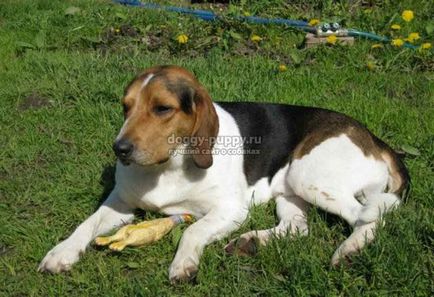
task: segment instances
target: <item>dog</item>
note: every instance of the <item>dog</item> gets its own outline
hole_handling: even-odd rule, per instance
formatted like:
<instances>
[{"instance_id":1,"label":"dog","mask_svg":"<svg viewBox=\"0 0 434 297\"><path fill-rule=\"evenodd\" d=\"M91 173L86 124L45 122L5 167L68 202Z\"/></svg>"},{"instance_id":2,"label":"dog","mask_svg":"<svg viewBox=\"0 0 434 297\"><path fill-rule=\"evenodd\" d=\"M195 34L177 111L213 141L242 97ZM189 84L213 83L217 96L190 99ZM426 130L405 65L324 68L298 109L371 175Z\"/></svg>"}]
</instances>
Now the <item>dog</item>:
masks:
<instances>
[{"instance_id":1,"label":"dog","mask_svg":"<svg viewBox=\"0 0 434 297\"><path fill-rule=\"evenodd\" d=\"M344 258L356 252L373 240L382 215L397 207L410 182L408 171L396 152L358 122L348 116L326 109L278 104L213 102L208 93L191 72L177 66L155 66L138 75L126 88L123 100L124 123L112 147L117 157L116 184L106 201L65 240L48 252L37 269L55 273L69 270L95 237L133 220L135 208L161 212L166 215L191 214L198 220L184 231L169 271L169 277L172 282L188 280L196 274L202 252L208 244L226 237L247 218L249 207L275 199L279 224L271 229L251 231L232 241L225 248L227 252L251 253L257 243L264 245L275 236L308 234L306 212L308 205L314 205L347 221L353 228L353 232L337 249L331 259L331 264L336 265Z\"/></svg>"}]
</instances>

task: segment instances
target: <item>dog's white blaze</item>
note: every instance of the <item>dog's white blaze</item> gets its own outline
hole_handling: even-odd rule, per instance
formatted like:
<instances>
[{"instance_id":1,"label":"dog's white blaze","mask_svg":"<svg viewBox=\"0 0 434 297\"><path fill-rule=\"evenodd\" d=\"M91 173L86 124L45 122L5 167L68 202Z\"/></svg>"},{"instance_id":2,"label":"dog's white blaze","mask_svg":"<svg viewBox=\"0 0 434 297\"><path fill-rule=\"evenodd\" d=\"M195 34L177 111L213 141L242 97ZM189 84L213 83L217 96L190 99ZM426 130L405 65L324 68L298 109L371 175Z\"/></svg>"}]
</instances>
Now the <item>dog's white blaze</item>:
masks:
<instances>
[{"instance_id":1,"label":"dog's white blaze","mask_svg":"<svg viewBox=\"0 0 434 297\"><path fill-rule=\"evenodd\" d=\"M141 89L143 89L149 82L154 76L155 75L151 73L151 74L148 75L144 80L141 86Z\"/></svg>"},{"instance_id":2,"label":"dog's white blaze","mask_svg":"<svg viewBox=\"0 0 434 297\"><path fill-rule=\"evenodd\" d=\"M117 137L116 136L116 141L122 138L126 128L128 124L129 119L127 118L124 123ZM154 76L153 72L144 79L141 85L141 91L145 87Z\"/></svg>"},{"instance_id":3,"label":"dog's white blaze","mask_svg":"<svg viewBox=\"0 0 434 297\"><path fill-rule=\"evenodd\" d=\"M120 140L123 136L125 132L125 130L128 124L129 118L127 118L124 123L115 141L116 141Z\"/></svg>"}]
</instances>

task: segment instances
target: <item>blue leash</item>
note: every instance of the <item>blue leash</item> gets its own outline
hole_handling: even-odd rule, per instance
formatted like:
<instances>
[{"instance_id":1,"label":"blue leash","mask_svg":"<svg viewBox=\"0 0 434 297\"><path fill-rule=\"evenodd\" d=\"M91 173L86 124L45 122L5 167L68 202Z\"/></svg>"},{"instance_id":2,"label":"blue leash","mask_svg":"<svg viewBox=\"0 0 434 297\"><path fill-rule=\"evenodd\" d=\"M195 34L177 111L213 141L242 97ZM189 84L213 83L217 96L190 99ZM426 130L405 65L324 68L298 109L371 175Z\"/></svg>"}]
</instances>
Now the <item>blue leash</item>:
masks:
<instances>
[{"instance_id":1,"label":"blue leash","mask_svg":"<svg viewBox=\"0 0 434 297\"><path fill-rule=\"evenodd\" d=\"M138 0L113 0L113 2L124 5L140 7L148 9L162 10L185 14L194 16L206 21L215 21L221 18L212 12L207 10L193 9L171 6L165 6L153 3L143 3ZM284 19L282 18L272 18L274 19L251 16L237 16L235 19L256 24L270 24L285 25L318 35L318 28L310 26L306 21ZM345 34L348 36L364 38L386 43L391 41L389 38L366 32L359 31L354 29L348 29ZM406 42L402 46L411 49L418 49L419 47Z\"/></svg>"}]
</instances>

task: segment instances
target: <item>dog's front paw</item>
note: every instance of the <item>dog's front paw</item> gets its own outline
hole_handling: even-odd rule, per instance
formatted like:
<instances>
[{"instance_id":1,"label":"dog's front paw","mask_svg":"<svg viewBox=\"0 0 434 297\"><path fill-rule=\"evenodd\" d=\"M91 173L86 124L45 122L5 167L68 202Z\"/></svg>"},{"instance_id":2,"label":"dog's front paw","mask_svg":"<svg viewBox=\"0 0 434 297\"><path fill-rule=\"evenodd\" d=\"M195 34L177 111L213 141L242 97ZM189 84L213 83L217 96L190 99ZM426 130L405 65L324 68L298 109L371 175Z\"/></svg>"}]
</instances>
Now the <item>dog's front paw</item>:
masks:
<instances>
[{"instance_id":1,"label":"dog's front paw","mask_svg":"<svg viewBox=\"0 0 434 297\"><path fill-rule=\"evenodd\" d=\"M169 269L169 278L171 283L174 284L191 280L195 277L198 271L198 263L197 263L190 257L177 261L176 258L172 263Z\"/></svg>"},{"instance_id":2,"label":"dog's front paw","mask_svg":"<svg viewBox=\"0 0 434 297\"><path fill-rule=\"evenodd\" d=\"M74 247L70 247L63 243L61 243L55 247L50 251L47 254L41 262L38 268L38 272L45 272L58 273L70 270L73 264L79 260L80 254L80 250Z\"/></svg>"}]
</instances>

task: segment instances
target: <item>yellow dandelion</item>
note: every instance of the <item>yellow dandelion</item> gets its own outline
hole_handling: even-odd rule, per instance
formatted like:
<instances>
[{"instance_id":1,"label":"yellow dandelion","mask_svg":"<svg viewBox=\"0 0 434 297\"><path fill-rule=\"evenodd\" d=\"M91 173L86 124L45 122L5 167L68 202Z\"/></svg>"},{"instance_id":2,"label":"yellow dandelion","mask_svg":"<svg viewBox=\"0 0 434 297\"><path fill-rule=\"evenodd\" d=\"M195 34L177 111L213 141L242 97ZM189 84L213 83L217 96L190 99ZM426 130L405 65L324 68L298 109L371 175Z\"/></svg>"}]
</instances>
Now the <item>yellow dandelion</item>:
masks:
<instances>
[{"instance_id":1,"label":"yellow dandelion","mask_svg":"<svg viewBox=\"0 0 434 297\"><path fill-rule=\"evenodd\" d=\"M406 40L411 43L413 43L417 40L421 38L420 37L419 33L415 32L412 33L411 32Z\"/></svg>"},{"instance_id":2,"label":"yellow dandelion","mask_svg":"<svg viewBox=\"0 0 434 297\"><path fill-rule=\"evenodd\" d=\"M117 28L113 31L115 31L115 33L119 33L120 31L121 30Z\"/></svg>"},{"instance_id":3,"label":"yellow dandelion","mask_svg":"<svg viewBox=\"0 0 434 297\"><path fill-rule=\"evenodd\" d=\"M392 24L391 27L391 29L396 30L400 30L401 28L401 26L397 24Z\"/></svg>"},{"instance_id":4,"label":"yellow dandelion","mask_svg":"<svg viewBox=\"0 0 434 297\"><path fill-rule=\"evenodd\" d=\"M311 26L315 26L319 24L320 22L320 20L318 19L312 19L307 23Z\"/></svg>"},{"instance_id":5,"label":"yellow dandelion","mask_svg":"<svg viewBox=\"0 0 434 297\"><path fill-rule=\"evenodd\" d=\"M332 45L336 44L337 40L337 39L336 35L331 35L326 38L327 43L332 44Z\"/></svg>"},{"instance_id":6,"label":"yellow dandelion","mask_svg":"<svg viewBox=\"0 0 434 297\"><path fill-rule=\"evenodd\" d=\"M366 65L367 68L372 71L373 70L375 70L377 66L376 65L374 62L370 61L368 61Z\"/></svg>"},{"instance_id":7,"label":"yellow dandelion","mask_svg":"<svg viewBox=\"0 0 434 297\"><path fill-rule=\"evenodd\" d=\"M392 45L396 47L400 47L403 46L404 42L402 39L398 38L399 39L393 39L391 43Z\"/></svg>"},{"instance_id":8,"label":"yellow dandelion","mask_svg":"<svg viewBox=\"0 0 434 297\"><path fill-rule=\"evenodd\" d=\"M432 46L432 44L430 43L423 43L421 46L422 49L430 49Z\"/></svg>"},{"instance_id":9,"label":"yellow dandelion","mask_svg":"<svg viewBox=\"0 0 434 297\"><path fill-rule=\"evenodd\" d=\"M176 39L178 43L183 44L187 43L189 38L188 36L184 34L179 34L181 35L178 35Z\"/></svg>"},{"instance_id":10,"label":"yellow dandelion","mask_svg":"<svg viewBox=\"0 0 434 297\"><path fill-rule=\"evenodd\" d=\"M413 20L414 16L414 12L410 10L404 10L402 13L402 19L407 22L409 22Z\"/></svg>"},{"instance_id":11,"label":"yellow dandelion","mask_svg":"<svg viewBox=\"0 0 434 297\"><path fill-rule=\"evenodd\" d=\"M283 64L280 64L278 67L279 72L283 72L287 71L287 66Z\"/></svg>"},{"instance_id":12,"label":"yellow dandelion","mask_svg":"<svg viewBox=\"0 0 434 297\"><path fill-rule=\"evenodd\" d=\"M372 49L383 48L383 45L378 43L377 44L373 44L371 47Z\"/></svg>"},{"instance_id":13,"label":"yellow dandelion","mask_svg":"<svg viewBox=\"0 0 434 297\"><path fill-rule=\"evenodd\" d=\"M252 40L250 41L257 43L261 41L262 39L260 36L256 35L252 35L250 39Z\"/></svg>"}]
</instances>

